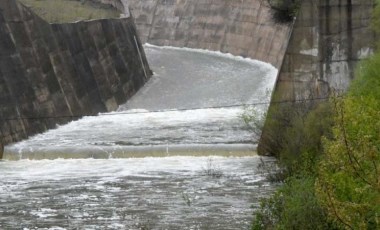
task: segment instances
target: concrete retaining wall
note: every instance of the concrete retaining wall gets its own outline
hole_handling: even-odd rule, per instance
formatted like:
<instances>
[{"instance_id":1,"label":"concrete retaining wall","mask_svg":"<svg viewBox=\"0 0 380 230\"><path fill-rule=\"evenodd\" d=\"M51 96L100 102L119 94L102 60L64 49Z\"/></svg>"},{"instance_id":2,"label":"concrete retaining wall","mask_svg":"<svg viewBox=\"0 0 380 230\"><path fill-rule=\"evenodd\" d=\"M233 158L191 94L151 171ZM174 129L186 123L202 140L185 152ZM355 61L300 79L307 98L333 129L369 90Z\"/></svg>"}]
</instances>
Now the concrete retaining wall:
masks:
<instances>
[{"instance_id":1,"label":"concrete retaining wall","mask_svg":"<svg viewBox=\"0 0 380 230\"><path fill-rule=\"evenodd\" d=\"M64 123L84 115L89 115L116 109L119 104L123 103L135 93L147 80L151 75L142 47L137 35L135 26L132 18L90 21L67 24L48 24L25 7L14 0L0 0L0 136L5 143L14 142L53 127L58 123Z\"/></svg>"},{"instance_id":2,"label":"concrete retaining wall","mask_svg":"<svg viewBox=\"0 0 380 230\"><path fill-rule=\"evenodd\" d=\"M199 48L213 50L256 59L270 63L279 68L286 50L290 32L290 26L276 24L272 19L271 9L266 1L262 0L128 0L132 13L135 18L137 27L142 41L158 45L166 45L180 47Z\"/></svg>"},{"instance_id":3,"label":"concrete retaining wall","mask_svg":"<svg viewBox=\"0 0 380 230\"><path fill-rule=\"evenodd\" d=\"M356 65L361 59L366 58L373 52L372 48L376 39L370 27L371 15L375 1L371 0L330 0L308 1L304 0L300 12L295 23L286 53L285 58L278 77L277 86L275 90L276 96L280 99L301 99L313 97L327 97L332 90L345 91L348 87L350 82L354 76L354 70Z\"/></svg>"}]
</instances>

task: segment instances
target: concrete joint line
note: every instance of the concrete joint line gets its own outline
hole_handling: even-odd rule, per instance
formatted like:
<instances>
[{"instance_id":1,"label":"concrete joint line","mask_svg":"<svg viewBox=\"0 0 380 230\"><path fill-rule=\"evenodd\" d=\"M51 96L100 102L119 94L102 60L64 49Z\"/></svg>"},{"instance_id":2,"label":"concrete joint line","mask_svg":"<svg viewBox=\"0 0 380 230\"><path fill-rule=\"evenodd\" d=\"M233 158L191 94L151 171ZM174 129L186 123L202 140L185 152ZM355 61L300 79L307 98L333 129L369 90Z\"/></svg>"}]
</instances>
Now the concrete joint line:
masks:
<instances>
[{"instance_id":1,"label":"concrete joint line","mask_svg":"<svg viewBox=\"0 0 380 230\"><path fill-rule=\"evenodd\" d=\"M135 35L134 38L135 43L138 53L141 64L144 72L145 80L146 80L148 79L147 74L146 72L144 63L142 57L138 44L136 37Z\"/></svg>"}]
</instances>

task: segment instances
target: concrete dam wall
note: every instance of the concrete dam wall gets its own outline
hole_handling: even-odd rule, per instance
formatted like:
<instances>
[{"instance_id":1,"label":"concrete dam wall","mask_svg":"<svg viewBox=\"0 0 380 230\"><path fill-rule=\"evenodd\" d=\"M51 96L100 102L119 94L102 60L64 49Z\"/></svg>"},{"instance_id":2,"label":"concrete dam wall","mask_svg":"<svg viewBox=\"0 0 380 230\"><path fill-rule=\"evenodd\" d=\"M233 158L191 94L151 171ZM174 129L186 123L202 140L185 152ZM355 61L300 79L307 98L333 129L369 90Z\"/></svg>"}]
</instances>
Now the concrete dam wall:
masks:
<instances>
[{"instance_id":1,"label":"concrete dam wall","mask_svg":"<svg viewBox=\"0 0 380 230\"><path fill-rule=\"evenodd\" d=\"M280 70L275 92L279 99L299 99L313 97L326 97L332 89L345 90L353 77L353 70L356 63L360 60L369 56L372 51L372 44L375 38L369 26L372 8L373 10L374 0L306 0L302 1L300 12L294 24L277 24L273 19L273 11L265 0L133 0L128 0L138 28L142 41L158 45L165 45L215 50L260 60L270 63Z\"/></svg>"},{"instance_id":2,"label":"concrete dam wall","mask_svg":"<svg viewBox=\"0 0 380 230\"><path fill-rule=\"evenodd\" d=\"M53 127L57 124L64 123L81 116L95 114L116 109L119 104L126 102L150 77L151 73L132 18L89 21L67 24L50 24L44 21L21 4L14 0L0 0L0 132L0 136L3 142L8 143L20 140Z\"/></svg>"},{"instance_id":3,"label":"concrete dam wall","mask_svg":"<svg viewBox=\"0 0 380 230\"><path fill-rule=\"evenodd\" d=\"M130 6L142 41L158 45L209 49L252 58L270 63L280 70L274 94L280 99L297 99L313 97L325 97L334 89L345 90L353 76L355 64L372 53L372 44L375 38L369 27L374 0L330 0L304 1L296 21L288 24L278 24L272 18L273 11L266 0L92 0L111 5L129 15L128 5ZM0 104L1 125L0 134L6 143L19 140L70 120L75 116L113 110L137 91L151 75L141 44L137 35L133 18L102 20L65 24L48 24L19 3L14 0L0 0ZM55 116L65 117L58 119L50 118ZM43 117L47 119L31 119Z\"/></svg>"},{"instance_id":4,"label":"concrete dam wall","mask_svg":"<svg viewBox=\"0 0 380 230\"><path fill-rule=\"evenodd\" d=\"M354 77L355 66L361 60L368 57L373 53L373 47L376 40L375 33L370 29L371 19L371 15L375 2L374 0L329 0L309 1L305 0L302 4L299 14L295 22L283 64L281 67L275 91L276 100L287 99L323 98L328 96L332 90L345 91Z\"/></svg>"},{"instance_id":5,"label":"concrete dam wall","mask_svg":"<svg viewBox=\"0 0 380 230\"><path fill-rule=\"evenodd\" d=\"M273 21L270 7L266 1L258 0L141 0L128 0L130 8L135 19L138 30L142 41L157 45L164 45L180 47L198 48L224 52L239 56L248 57L270 63L279 69L282 62L287 46L291 30L290 26L277 24Z\"/></svg>"}]
</instances>

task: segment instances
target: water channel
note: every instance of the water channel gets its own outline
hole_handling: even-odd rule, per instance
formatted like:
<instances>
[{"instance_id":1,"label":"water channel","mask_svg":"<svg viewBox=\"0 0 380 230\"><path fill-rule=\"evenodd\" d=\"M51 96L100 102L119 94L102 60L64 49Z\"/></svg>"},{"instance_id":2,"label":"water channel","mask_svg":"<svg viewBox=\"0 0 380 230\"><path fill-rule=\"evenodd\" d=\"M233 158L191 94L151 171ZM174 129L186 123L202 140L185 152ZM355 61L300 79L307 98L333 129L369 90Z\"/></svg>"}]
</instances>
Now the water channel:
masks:
<instances>
[{"instance_id":1,"label":"water channel","mask_svg":"<svg viewBox=\"0 0 380 230\"><path fill-rule=\"evenodd\" d=\"M92 117L86 117L6 147L5 161L0 162L0 229L244 229L249 228L253 210L250 205L257 206L258 200L271 192L274 188L259 171L258 166L262 161L273 162L271 158L260 158L255 155L255 138L243 122L241 116L247 105L268 101L275 81L277 70L268 64L216 52L145 45L147 57L155 74L143 89L117 111ZM260 110L265 111L268 105L261 105Z\"/></svg>"}]
</instances>

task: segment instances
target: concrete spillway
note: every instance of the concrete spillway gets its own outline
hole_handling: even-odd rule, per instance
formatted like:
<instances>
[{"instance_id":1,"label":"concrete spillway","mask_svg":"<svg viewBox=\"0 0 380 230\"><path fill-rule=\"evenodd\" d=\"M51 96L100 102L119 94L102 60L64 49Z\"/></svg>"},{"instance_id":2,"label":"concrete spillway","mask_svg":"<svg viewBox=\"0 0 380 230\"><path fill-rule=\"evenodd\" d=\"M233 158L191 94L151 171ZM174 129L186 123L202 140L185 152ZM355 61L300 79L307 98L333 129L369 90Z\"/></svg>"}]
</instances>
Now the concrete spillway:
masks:
<instances>
[{"instance_id":1,"label":"concrete spillway","mask_svg":"<svg viewBox=\"0 0 380 230\"><path fill-rule=\"evenodd\" d=\"M191 154L213 150L225 154L233 150L237 150L249 154L254 148L255 139L241 117L246 104L269 102L270 98L270 92L273 88L277 71L273 66L265 63L214 52L196 50L145 46L147 55L155 75L129 102L121 106L117 112L102 114L98 116L88 117L57 128L6 148L5 159L28 158L33 159L65 157L74 158L100 157L100 158L175 154ZM264 111L268 104L260 107Z\"/></svg>"},{"instance_id":2,"label":"concrete spillway","mask_svg":"<svg viewBox=\"0 0 380 230\"><path fill-rule=\"evenodd\" d=\"M215 50L251 58L270 63L280 70L276 90L279 99L301 99L313 97L327 97L332 90L345 90L353 78L355 65L361 60L371 55L373 44L377 39L370 27L371 15L375 0L356 1L348 0L333 1L325 0L302 1L299 12L294 22L284 24L275 22L273 15L274 11L266 0L201 0L197 1L179 0L128 0L142 41L154 44Z\"/></svg>"},{"instance_id":3,"label":"concrete spillway","mask_svg":"<svg viewBox=\"0 0 380 230\"><path fill-rule=\"evenodd\" d=\"M0 229L73 229L77 228L96 229L248 229L252 216L251 204L256 208L258 199L273 191L273 186L258 169L261 161L252 152L254 138L240 118L244 108L242 104L265 104L269 99L266 90L272 91L277 71L269 64L213 53L167 48L147 47L147 53L155 75L144 88L116 112L87 117L7 147L5 158L19 161L0 161ZM302 7L300 18L297 22L288 48L287 44L291 30L289 25L281 26L274 24L266 1L254 0L237 1L223 0L204 1L168 0L130 0L143 40L160 45L183 46L223 51L268 62L279 68L283 62L278 88L291 99L308 95L304 86L316 81L316 90L322 84L328 86L320 91L323 95L332 82L346 82L335 77L341 73L347 78L345 63L351 63L353 58L363 58L369 54L370 50L362 39L354 39L353 33L355 18L365 18L358 21L359 27L367 32L366 9L373 3L352 5L352 1L340 1L338 6L335 1L306 2ZM112 60L103 62L106 66L112 62L119 63L121 55L112 55ZM131 82L115 87L128 93ZM196 154L205 155L228 155L233 157L195 157ZM118 157L158 156L166 156L162 158L151 157L122 159ZM349 45L342 47L336 42L343 38ZM104 159L54 159L58 158L108 158ZM110 42L109 51L115 51L114 43ZM135 76L142 76L142 69L138 69ZM348 18L349 23L345 26L341 22ZM48 158L56 160L23 160ZM336 68L330 63L343 63ZM264 158L263 162L272 162L271 158ZM101 27L94 22L95 31ZM93 109L92 104L84 103ZM181 154L187 157L172 156ZM138 63L139 59L131 58Z\"/></svg>"},{"instance_id":4,"label":"concrete spillway","mask_svg":"<svg viewBox=\"0 0 380 230\"><path fill-rule=\"evenodd\" d=\"M259 199L273 190L263 174L259 173L258 166L261 162L253 151L253 138L240 117L246 104L269 101L269 92L273 87L277 70L272 66L262 62L202 51L152 47L147 47L147 53L155 75L145 87L116 112L86 117L6 147L5 161L0 161L0 229L71 229L75 228L98 229L205 229L209 228L228 229L247 229L251 221L251 204L257 207ZM144 75L147 64L136 43L133 21L129 19L52 26L55 30L69 38L73 35L77 41L72 43L70 39L59 40L62 47L57 47L54 39L47 40L56 53L46 53L54 63L41 70L47 71L51 68L58 73L66 73L60 64L70 60L71 54L80 62L73 66L79 70L92 70L97 75L91 76L85 71L77 76L75 71L67 71L68 76L78 77L77 81L68 83L62 86L75 88L83 85L80 77L87 76L86 82L99 86L86 88L94 94L85 94L80 102L94 113L105 109L96 109L99 103L91 103L97 93L103 95L102 106L110 110L137 90L149 76ZM13 3L12 12L19 13L21 8L22 28L28 31L29 25L36 17L24 8ZM7 142L24 138L22 127L17 121L8 127L19 127L15 134L10 128L5 131ZM21 95L19 99L26 104L35 99L31 90L30 99ZM51 27L37 18L44 27L46 34L51 34ZM16 24L9 17L2 28ZM66 59L62 59L59 48L65 48ZM62 105L61 100L53 100L53 112L56 105ZM133 158L159 155L165 158ZM55 158L107 158L103 159L59 159ZM209 157L209 155L227 155L231 157ZM21 81L27 83L29 74ZM131 67L137 67L136 71L129 71ZM10 5L0 3L3 8ZM77 110L83 114L88 110ZM180 158L174 155L188 155ZM134 157L127 160L120 157ZM13 54L19 51L14 47ZM267 104L260 109L265 110ZM21 115L28 113L26 109Z\"/></svg>"},{"instance_id":5,"label":"concrete spillway","mask_svg":"<svg viewBox=\"0 0 380 230\"><path fill-rule=\"evenodd\" d=\"M240 106L225 108L225 106L269 101L266 91L272 90L277 70L273 66L260 62L206 51L166 48L147 46L146 53L155 74L145 87L116 112L87 117L7 147L5 158L20 160L0 162L0 229L71 229L76 228L97 229L101 228L114 229L247 229L251 223L252 207L257 207L259 199L272 192L274 188L260 171L258 166L262 161L251 149L252 133L248 131L241 117L244 107ZM58 158L108 158L104 159L49 159ZM274 162L269 158L263 158L266 163ZM230 157L217 157L208 155L227 155ZM26 158L46 160L22 160ZM151 156L166 156L160 159ZM124 160L118 157L131 157Z\"/></svg>"}]
</instances>

